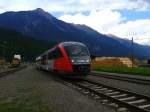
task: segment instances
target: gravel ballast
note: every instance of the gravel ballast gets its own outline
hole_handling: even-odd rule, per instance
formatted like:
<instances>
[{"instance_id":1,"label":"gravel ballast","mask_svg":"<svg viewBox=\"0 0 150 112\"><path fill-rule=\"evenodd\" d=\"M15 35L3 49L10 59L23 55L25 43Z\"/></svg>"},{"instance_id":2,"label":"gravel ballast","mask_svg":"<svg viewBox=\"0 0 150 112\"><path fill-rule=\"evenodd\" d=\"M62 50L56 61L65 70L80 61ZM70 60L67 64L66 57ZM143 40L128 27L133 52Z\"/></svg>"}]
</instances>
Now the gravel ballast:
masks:
<instances>
[{"instance_id":1,"label":"gravel ballast","mask_svg":"<svg viewBox=\"0 0 150 112\"><path fill-rule=\"evenodd\" d=\"M127 90L142 94L144 94L150 96L150 85L146 85L134 83L125 81L118 80L114 79L104 78L102 77L89 75L88 78L88 79L93 80L100 83L108 85L115 87L121 88Z\"/></svg>"},{"instance_id":2,"label":"gravel ballast","mask_svg":"<svg viewBox=\"0 0 150 112\"><path fill-rule=\"evenodd\" d=\"M0 78L0 105L2 101L7 102L15 102L15 100L18 104L22 104L26 106L31 110L35 112L48 112L46 111L55 112L113 112L113 110L112 109L98 103L92 99L87 96L85 96L77 91L54 80L54 77L51 76L50 73L45 72L36 70L35 68L30 66L25 69L22 70L4 77ZM47 108L42 109L42 106L44 106Z\"/></svg>"}]
</instances>

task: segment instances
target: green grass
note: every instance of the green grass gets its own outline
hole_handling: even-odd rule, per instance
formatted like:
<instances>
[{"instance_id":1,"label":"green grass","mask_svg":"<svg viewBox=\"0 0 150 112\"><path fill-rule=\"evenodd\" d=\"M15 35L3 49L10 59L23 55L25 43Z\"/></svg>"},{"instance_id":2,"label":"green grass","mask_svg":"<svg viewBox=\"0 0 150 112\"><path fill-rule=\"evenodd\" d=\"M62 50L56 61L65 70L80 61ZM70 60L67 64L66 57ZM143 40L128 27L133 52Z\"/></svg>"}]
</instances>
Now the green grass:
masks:
<instances>
[{"instance_id":1,"label":"green grass","mask_svg":"<svg viewBox=\"0 0 150 112\"><path fill-rule=\"evenodd\" d=\"M150 68L138 67L131 68L127 67L106 67L98 66L96 67L92 70L105 72L120 73L125 73L132 74L143 75L150 76Z\"/></svg>"},{"instance_id":2,"label":"green grass","mask_svg":"<svg viewBox=\"0 0 150 112\"><path fill-rule=\"evenodd\" d=\"M37 98L39 97L30 97L32 98L27 97L29 98L15 99L11 100L5 99L1 99L0 102L0 112L51 112L53 111L49 108L51 107L41 102L42 101Z\"/></svg>"}]
</instances>

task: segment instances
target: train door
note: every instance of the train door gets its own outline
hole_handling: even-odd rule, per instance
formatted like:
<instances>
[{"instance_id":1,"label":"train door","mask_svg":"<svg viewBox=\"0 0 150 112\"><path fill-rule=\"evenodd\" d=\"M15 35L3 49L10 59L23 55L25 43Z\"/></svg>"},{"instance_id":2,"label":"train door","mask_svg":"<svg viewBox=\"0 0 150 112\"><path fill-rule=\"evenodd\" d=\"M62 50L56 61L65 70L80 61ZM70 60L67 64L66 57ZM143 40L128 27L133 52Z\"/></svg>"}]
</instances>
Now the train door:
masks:
<instances>
[{"instance_id":1,"label":"train door","mask_svg":"<svg viewBox=\"0 0 150 112\"><path fill-rule=\"evenodd\" d=\"M53 64L54 60L53 62L53 57L51 52L49 52L48 55L48 70L51 71L53 70Z\"/></svg>"},{"instance_id":2,"label":"train door","mask_svg":"<svg viewBox=\"0 0 150 112\"><path fill-rule=\"evenodd\" d=\"M46 69L47 63L47 56L45 55L43 55L41 60L41 64L43 69Z\"/></svg>"}]
</instances>

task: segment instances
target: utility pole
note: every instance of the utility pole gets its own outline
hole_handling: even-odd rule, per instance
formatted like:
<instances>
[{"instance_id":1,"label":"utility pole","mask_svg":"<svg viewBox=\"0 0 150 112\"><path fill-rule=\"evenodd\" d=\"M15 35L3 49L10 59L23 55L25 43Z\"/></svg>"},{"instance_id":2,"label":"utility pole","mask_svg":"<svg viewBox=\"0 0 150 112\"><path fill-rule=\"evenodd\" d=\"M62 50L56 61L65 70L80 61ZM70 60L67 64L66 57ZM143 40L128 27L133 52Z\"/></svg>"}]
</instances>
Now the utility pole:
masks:
<instances>
[{"instance_id":1,"label":"utility pole","mask_svg":"<svg viewBox=\"0 0 150 112\"><path fill-rule=\"evenodd\" d=\"M3 57L5 61L6 48L5 50L6 46L6 41L4 41L3 44L4 45L3 50Z\"/></svg>"},{"instance_id":2,"label":"utility pole","mask_svg":"<svg viewBox=\"0 0 150 112\"><path fill-rule=\"evenodd\" d=\"M6 50L7 46L6 48L6 41L5 41L1 43L3 43L4 44L0 44L0 45L2 48L2 55L4 60L5 60Z\"/></svg>"},{"instance_id":3,"label":"utility pole","mask_svg":"<svg viewBox=\"0 0 150 112\"><path fill-rule=\"evenodd\" d=\"M0 45L2 48L2 55L4 59L5 56L5 46L2 44L0 44Z\"/></svg>"},{"instance_id":4,"label":"utility pole","mask_svg":"<svg viewBox=\"0 0 150 112\"><path fill-rule=\"evenodd\" d=\"M131 48L131 57L132 63L132 67L133 69L133 65L134 61L133 63L134 59L134 45L133 38L132 36Z\"/></svg>"},{"instance_id":5,"label":"utility pole","mask_svg":"<svg viewBox=\"0 0 150 112\"><path fill-rule=\"evenodd\" d=\"M5 47L3 47L3 57L5 61Z\"/></svg>"}]
</instances>

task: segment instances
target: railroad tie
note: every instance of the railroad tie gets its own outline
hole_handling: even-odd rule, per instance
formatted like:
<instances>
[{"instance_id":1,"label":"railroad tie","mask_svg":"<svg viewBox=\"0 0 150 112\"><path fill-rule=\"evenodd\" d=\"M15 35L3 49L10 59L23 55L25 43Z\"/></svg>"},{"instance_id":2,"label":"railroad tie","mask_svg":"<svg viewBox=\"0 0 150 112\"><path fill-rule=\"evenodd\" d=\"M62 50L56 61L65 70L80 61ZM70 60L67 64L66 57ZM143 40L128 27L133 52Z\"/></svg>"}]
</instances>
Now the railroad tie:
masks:
<instances>
[{"instance_id":1,"label":"railroad tie","mask_svg":"<svg viewBox=\"0 0 150 112\"><path fill-rule=\"evenodd\" d=\"M139 100L128 102L130 104L134 104L141 103L147 101L145 99L141 99Z\"/></svg>"},{"instance_id":2,"label":"railroad tie","mask_svg":"<svg viewBox=\"0 0 150 112\"><path fill-rule=\"evenodd\" d=\"M139 108L145 108L150 107L150 104L145 105L139 106Z\"/></svg>"},{"instance_id":3,"label":"railroad tie","mask_svg":"<svg viewBox=\"0 0 150 112\"><path fill-rule=\"evenodd\" d=\"M107 89L109 88L103 88L99 89L99 91L109 90Z\"/></svg>"},{"instance_id":4,"label":"railroad tie","mask_svg":"<svg viewBox=\"0 0 150 112\"><path fill-rule=\"evenodd\" d=\"M127 94L119 94L121 95L115 95L112 96L110 97L115 98L127 96Z\"/></svg>"},{"instance_id":5,"label":"railroad tie","mask_svg":"<svg viewBox=\"0 0 150 112\"><path fill-rule=\"evenodd\" d=\"M112 95L120 93L121 92L113 92L109 93L106 93L106 95Z\"/></svg>"},{"instance_id":6,"label":"railroad tie","mask_svg":"<svg viewBox=\"0 0 150 112\"><path fill-rule=\"evenodd\" d=\"M137 97L132 96L130 97L119 99L120 101L124 101L134 99Z\"/></svg>"}]
</instances>

